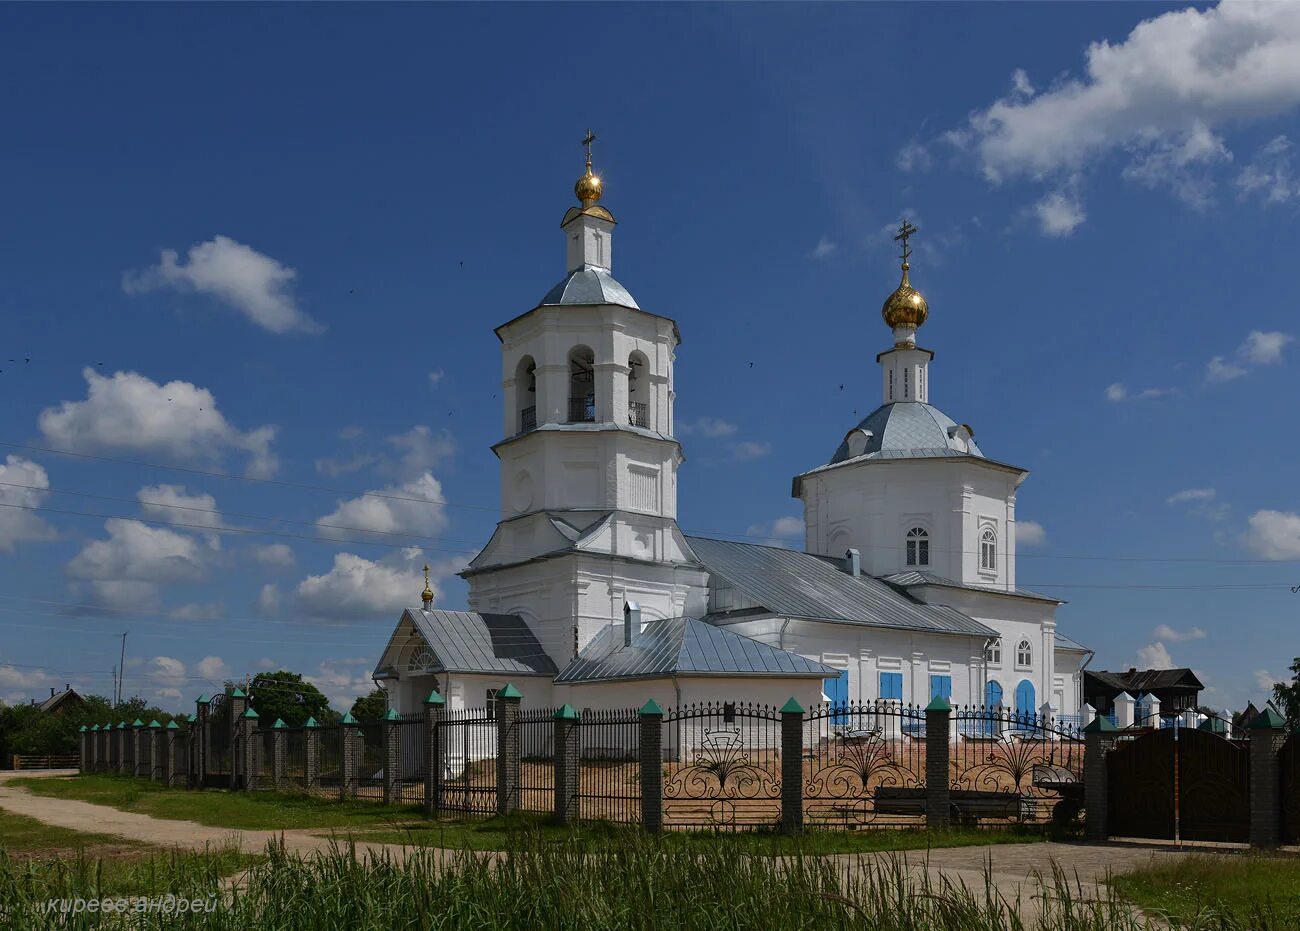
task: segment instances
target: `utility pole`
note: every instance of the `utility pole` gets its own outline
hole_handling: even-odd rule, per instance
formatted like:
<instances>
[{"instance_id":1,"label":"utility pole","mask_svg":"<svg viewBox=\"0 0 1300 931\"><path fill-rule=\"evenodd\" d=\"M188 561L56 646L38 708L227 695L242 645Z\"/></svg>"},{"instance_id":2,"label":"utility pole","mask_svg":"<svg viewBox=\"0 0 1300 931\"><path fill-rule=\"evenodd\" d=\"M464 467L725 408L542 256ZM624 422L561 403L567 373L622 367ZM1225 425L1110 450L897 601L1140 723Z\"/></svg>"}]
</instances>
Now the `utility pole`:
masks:
<instances>
[{"instance_id":1,"label":"utility pole","mask_svg":"<svg viewBox=\"0 0 1300 931\"><path fill-rule=\"evenodd\" d=\"M127 635L130 631L125 631L122 635L121 652L119 668L120 673L116 678L116 690L114 707L119 707L121 702L122 680L124 678L125 664L125 647Z\"/></svg>"}]
</instances>

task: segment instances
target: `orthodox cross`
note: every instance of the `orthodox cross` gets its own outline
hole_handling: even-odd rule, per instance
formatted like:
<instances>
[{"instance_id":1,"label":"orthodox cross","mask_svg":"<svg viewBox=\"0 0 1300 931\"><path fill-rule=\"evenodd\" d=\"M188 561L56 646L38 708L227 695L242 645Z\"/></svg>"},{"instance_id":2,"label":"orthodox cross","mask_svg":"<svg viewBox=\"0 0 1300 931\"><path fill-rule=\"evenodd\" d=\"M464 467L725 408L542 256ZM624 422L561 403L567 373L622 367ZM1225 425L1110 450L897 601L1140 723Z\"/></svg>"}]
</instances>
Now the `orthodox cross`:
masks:
<instances>
[{"instance_id":1,"label":"orthodox cross","mask_svg":"<svg viewBox=\"0 0 1300 931\"><path fill-rule=\"evenodd\" d=\"M902 253L901 257L904 263L907 263L911 254L911 250L908 244L908 238L918 232L918 229L911 224L908 220L904 219L897 235L893 237L895 241L901 241L902 245Z\"/></svg>"},{"instance_id":2,"label":"orthodox cross","mask_svg":"<svg viewBox=\"0 0 1300 931\"><path fill-rule=\"evenodd\" d=\"M591 151L591 144L597 139L596 135L589 129L588 129L584 138L581 143L586 148L586 162L590 167L592 154Z\"/></svg>"}]
</instances>

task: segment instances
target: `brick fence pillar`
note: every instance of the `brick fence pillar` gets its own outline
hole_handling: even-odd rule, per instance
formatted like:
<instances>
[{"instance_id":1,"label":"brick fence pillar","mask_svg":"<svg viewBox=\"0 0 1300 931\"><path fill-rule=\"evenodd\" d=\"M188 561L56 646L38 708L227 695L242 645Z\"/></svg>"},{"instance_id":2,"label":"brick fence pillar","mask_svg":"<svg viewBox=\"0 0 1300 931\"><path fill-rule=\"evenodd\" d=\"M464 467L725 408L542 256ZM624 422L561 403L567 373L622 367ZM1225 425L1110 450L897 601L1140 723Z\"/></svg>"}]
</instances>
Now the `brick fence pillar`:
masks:
<instances>
[{"instance_id":1,"label":"brick fence pillar","mask_svg":"<svg viewBox=\"0 0 1300 931\"><path fill-rule=\"evenodd\" d=\"M81 737L80 750L81 754L80 767L82 774L88 771L93 772L98 769L97 752L97 742L100 725L94 725L88 729L84 724L81 728Z\"/></svg>"},{"instance_id":2,"label":"brick fence pillar","mask_svg":"<svg viewBox=\"0 0 1300 931\"><path fill-rule=\"evenodd\" d=\"M382 727L382 736L384 760L383 777L383 800L385 805L392 805L398 801L400 782L402 776L400 748L402 723L395 709L389 708L384 717Z\"/></svg>"},{"instance_id":3,"label":"brick fence pillar","mask_svg":"<svg viewBox=\"0 0 1300 931\"><path fill-rule=\"evenodd\" d=\"M320 780L321 738L320 726L313 717L309 717L304 724L305 738L305 760L304 787L308 792L319 788Z\"/></svg>"},{"instance_id":4,"label":"brick fence pillar","mask_svg":"<svg viewBox=\"0 0 1300 931\"><path fill-rule=\"evenodd\" d=\"M79 729L79 772L84 775L88 769L88 763L90 759L90 738L87 736L90 731L85 725L81 725Z\"/></svg>"},{"instance_id":5,"label":"brick fence pillar","mask_svg":"<svg viewBox=\"0 0 1300 931\"><path fill-rule=\"evenodd\" d=\"M781 833L789 835L800 834L803 829L803 749L804 709L792 696L780 710L781 718L781 760L780 764L781 778Z\"/></svg>"},{"instance_id":6,"label":"brick fence pillar","mask_svg":"<svg viewBox=\"0 0 1300 931\"><path fill-rule=\"evenodd\" d=\"M248 708L248 697L242 689L236 687L227 693L226 700L229 711L227 726L229 734L230 786L236 788L244 786L246 782L246 759L244 715Z\"/></svg>"},{"instance_id":7,"label":"brick fence pillar","mask_svg":"<svg viewBox=\"0 0 1300 931\"><path fill-rule=\"evenodd\" d=\"M178 773L177 758L178 746L184 746L178 742L179 727L173 719L167 726L163 734L164 744L164 756L163 777L164 785L169 788L177 785Z\"/></svg>"},{"instance_id":8,"label":"brick fence pillar","mask_svg":"<svg viewBox=\"0 0 1300 931\"><path fill-rule=\"evenodd\" d=\"M951 707L945 698L940 696L934 698L925 709L926 729L925 735L926 757L925 769L926 773L926 823L929 830L945 829L950 824L950 775L951 735L950 731Z\"/></svg>"},{"instance_id":9,"label":"brick fence pillar","mask_svg":"<svg viewBox=\"0 0 1300 931\"><path fill-rule=\"evenodd\" d=\"M152 720L149 726L150 762L149 778L153 781L161 781L163 777L164 764L163 755L165 748L162 725L156 720Z\"/></svg>"},{"instance_id":10,"label":"brick fence pillar","mask_svg":"<svg viewBox=\"0 0 1300 931\"><path fill-rule=\"evenodd\" d=\"M123 775L133 774L133 758L132 754L133 740L127 722L123 721L118 723L114 731L116 741L118 745L117 772Z\"/></svg>"},{"instance_id":11,"label":"brick fence pillar","mask_svg":"<svg viewBox=\"0 0 1300 931\"><path fill-rule=\"evenodd\" d=\"M569 826L579 819L578 797L580 774L579 731L580 721L578 712L569 704L565 704L554 713L553 747L554 751L554 817L557 824Z\"/></svg>"},{"instance_id":12,"label":"brick fence pillar","mask_svg":"<svg viewBox=\"0 0 1300 931\"><path fill-rule=\"evenodd\" d=\"M521 694L512 684L508 683L497 694L496 714L497 734L496 786L497 794L497 811L499 815L507 815L519 807L520 752L519 713Z\"/></svg>"},{"instance_id":13,"label":"brick fence pillar","mask_svg":"<svg viewBox=\"0 0 1300 931\"><path fill-rule=\"evenodd\" d=\"M256 790L258 773L257 758L257 744L260 737L259 725L257 712L249 706L242 714L239 720L240 744L240 762L241 780L238 787L247 791Z\"/></svg>"},{"instance_id":14,"label":"brick fence pillar","mask_svg":"<svg viewBox=\"0 0 1300 931\"><path fill-rule=\"evenodd\" d=\"M1105 715L1097 715L1084 729L1085 744L1084 771L1085 840L1095 843L1104 843L1108 837L1108 779L1107 756L1113 747L1119 730Z\"/></svg>"},{"instance_id":15,"label":"brick fence pillar","mask_svg":"<svg viewBox=\"0 0 1300 931\"><path fill-rule=\"evenodd\" d=\"M102 755L98 763L98 769L107 772L113 772L116 768L117 739L111 724L102 726L100 736L102 751Z\"/></svg>"},{"instance_id":16,"label":"brick fence pillar","mask_svg":"<svg viewBox=\"0 0 1300 931\"><path fill-rule=\"evenodd\" d=\"M1281 799L1278 751L1285 739L1285 722L1273 708L1267 708L1249 723L1249 800L1250 818L1249 839L1252 847L1268 848L1278 846L1280 842Z\"/></svg>"},{"instance_id":17,"label":"brick fence pillar","mask_svg":"<svg viewBox=\"0 0 1300 931\"><path fill-rule=\"evenodd\" d=\"M654 700L650 699L640 710L640 723L639 746L642 796L642 820L644 829L650 833L661 833L663 828L663 770L662 729L664 712Z\"/></svg>"},{"instance_id":18,"label":"brick fence pillar","mask_svg":"<svg viewBox=\"0 0 1300 931\"><path fill-rule=\"evenodd\" d=\"M445 704L444 700L435 689L423 702L424 714L424 737L426 762L424 792L424 811L427 816L436 817L441 813L441 803L442 783L445 772L445 758L443 736L441 725Z\"/></svg>"},{"instance_id":19,"label":"brick fence pillar","mask_svg":"<svg viewBox=\"0 0 1300 931\"><path fill-rule=\"evenodd\" d=\"M133 769L132 774L136 777L147 777L149 772L148 745L145 739L146 724L138 718L131 726L131 733L133 745Z\"/></svg>"},{"instance_id":20,"label":"brick fence pillar","mask_svg":"<svg viewBox=\"0 0 1300 931\"><path fill-rule=\"evenodd\" d=\"M198 774L199 754L198 739L201 734L197 729L197 714L190 714L187 718L182 733L184 750L185 784L190 788L201 787Z\"/></svg>"},{"instance_id":21,"label":"brick fence pillar","mask_svg":"<svg viewBox=\"0 0 1300 931\"><path fill-rule=\"evenodd\" d=\"M194 764L192 783L199 787L203 786L210 766L209 759L210 736L209 725L210 719L209 696L201 695L196 701L196 710L190 727L191 737L191 751Z\"/></svg>"},{"instance_id":22,"label":"brick fence pillar","mask_svg":"<svg viewBox=\"0 0 1300 931\"><path fill-rule=\"evenodd\" d=\"M282 719L277 718L272 726L272 784L275 791L282 791L285 782L286 752L285 742L286 738L285 730L286 726Z\"/></svg>"},{"instance_id":23,"label":"brick fence pillar","mask_svg":"<svg viewBox=\"0 0 1300 931\"><path fill-rule=\"evenodd\" d=\"M341 773L341 796L346 799L356 797L358 789L358 775L363 749L363 739L360 727L349 711L340 721L342 750Z\"/></svg>"}]
</instances>

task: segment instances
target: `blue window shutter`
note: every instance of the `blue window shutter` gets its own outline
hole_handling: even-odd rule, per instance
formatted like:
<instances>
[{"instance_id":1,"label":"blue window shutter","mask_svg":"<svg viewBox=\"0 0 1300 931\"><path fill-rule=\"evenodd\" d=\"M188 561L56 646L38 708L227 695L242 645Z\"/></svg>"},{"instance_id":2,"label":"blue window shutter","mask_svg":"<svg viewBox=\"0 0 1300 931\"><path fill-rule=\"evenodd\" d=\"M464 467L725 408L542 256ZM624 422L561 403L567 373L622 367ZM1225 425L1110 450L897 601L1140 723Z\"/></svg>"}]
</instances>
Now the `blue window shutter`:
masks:
<instances>
[{"instance_id":1,"label":"blue window shutter","mask_svg":"<svg viewBox=\"0 0 1300 931\"><path fill-rule=\"evenodd\" d=\"M880 672L880 699L888 699L901 700L903 696L902 672Z\"/></svg>"},{"instance_id":2,"label":"blue window shutter","mask_svg":"<svg viewBox=\"0 0 1300 931\"><path fill-rule=\"evenodd\" d=\"M941 697L945 700L951 700L952 684L952 679L950 675L930 675L930 698L932 699Z\"/></svg>"},{"instance_id":3,"label":"blue window shutter","mask_svg":"<svg viewBox=\"0 0 1300 931\"><path fill-rule=\"evenodd\" d=\"M1020 716L1031 716L1036 714L1035 691L1034 684L1025 678L1017 686L1015 694L1015 713Z\"/></svg>"}]
</instances>

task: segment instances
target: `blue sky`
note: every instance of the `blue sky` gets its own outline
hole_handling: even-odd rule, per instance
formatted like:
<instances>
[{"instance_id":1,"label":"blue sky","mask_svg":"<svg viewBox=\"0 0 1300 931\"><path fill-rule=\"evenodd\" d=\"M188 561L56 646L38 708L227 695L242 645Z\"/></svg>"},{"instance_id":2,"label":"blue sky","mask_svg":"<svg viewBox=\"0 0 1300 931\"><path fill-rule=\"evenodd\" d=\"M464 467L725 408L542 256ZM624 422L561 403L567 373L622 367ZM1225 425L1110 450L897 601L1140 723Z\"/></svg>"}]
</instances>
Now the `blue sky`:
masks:
<instances>
[{"instance_id":1,"label":"blue sky","mask_svg":"<svg viewBox=\"0 0 1300 931\"><path fill-rule=\"evenodd\" d=\"M530 308L565 271L559 223L581 165L580 136L591 125L608 205L620 219L614 271L645 308L680 321L676 408L688 459L680 474L680 522L689 532L791 538L790 476L827 460L848 427L879 403L880 303L898 279L891 229L904 212L920 227L912 279L930 299L931 401L975 430L986 454L1030 468L1017 513L1042 528L1038 545L1022 546L1020 583L1066 598L1060 629L1096 649L1102 669L1169 660L1199 670L1219 707L1258 698L1294 655L1300 579L1295 273L1300 176L1292 173L1300 96L1300 13L1290 4L1185 7L1117 4L642 6L6 6L0 17L5 352L0 351L0 594L0 698L16 700L68 682L106 693L121 631L129 629L126 688L175 706L229 677L282 665L311 675L339 703L363 689L400 604L418 599L420 564L434 564L441 606L464 607L464 586L451 572L488 537L496 517L500 362L492 328Z\"/></svg>"}]
</instances>

